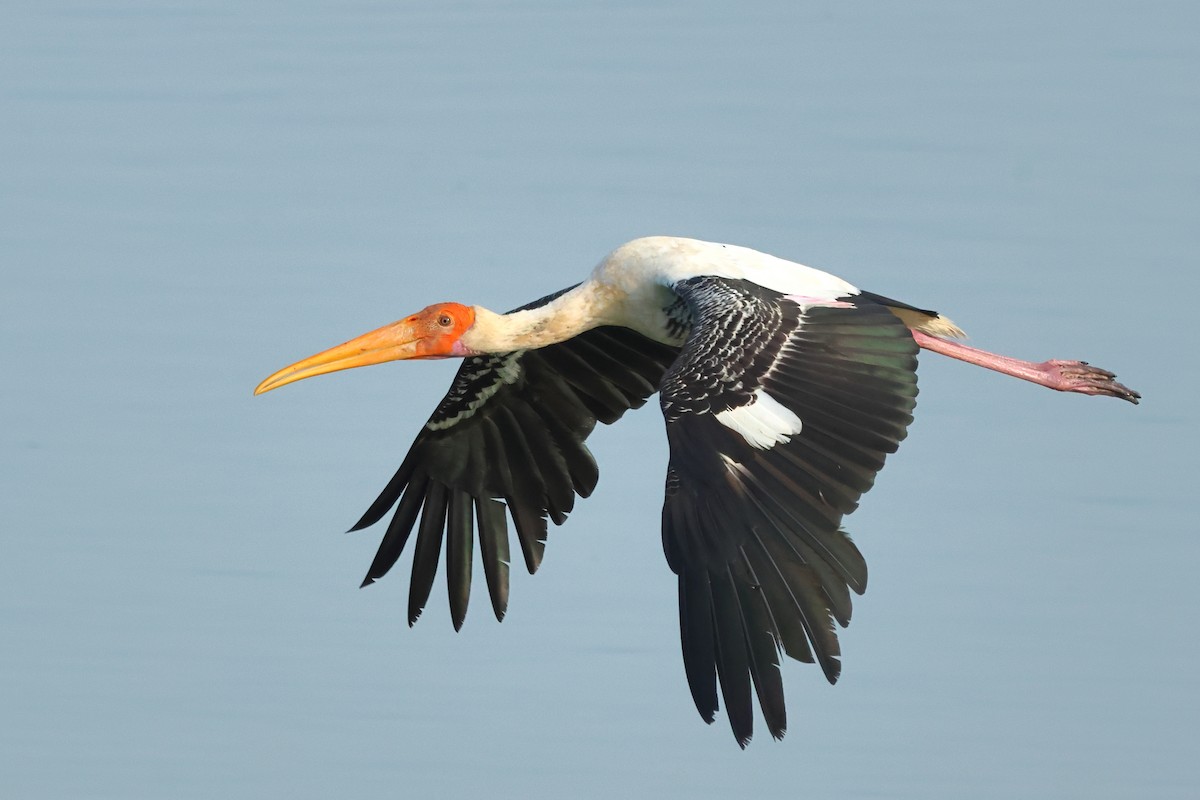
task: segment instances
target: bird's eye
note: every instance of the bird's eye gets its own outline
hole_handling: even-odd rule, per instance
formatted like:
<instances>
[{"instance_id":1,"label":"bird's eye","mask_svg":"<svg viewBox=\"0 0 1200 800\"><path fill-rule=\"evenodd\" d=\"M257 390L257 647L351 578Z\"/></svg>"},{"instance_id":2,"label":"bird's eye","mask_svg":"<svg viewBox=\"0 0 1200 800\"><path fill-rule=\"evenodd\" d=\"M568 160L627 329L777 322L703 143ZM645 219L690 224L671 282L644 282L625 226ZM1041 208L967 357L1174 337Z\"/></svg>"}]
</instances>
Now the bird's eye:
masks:
<instances>
[{"instance_id":1,"label":"bird's eye","mask_svg":"<svg viewBox=\"0 0 1200 800\"><path fill-rule=\"evenodd\" d=\"M451 316L447 314L442 314L438 317L437 322L441 327L451 327L453 320Z\"/></svg>"}]
</instances>

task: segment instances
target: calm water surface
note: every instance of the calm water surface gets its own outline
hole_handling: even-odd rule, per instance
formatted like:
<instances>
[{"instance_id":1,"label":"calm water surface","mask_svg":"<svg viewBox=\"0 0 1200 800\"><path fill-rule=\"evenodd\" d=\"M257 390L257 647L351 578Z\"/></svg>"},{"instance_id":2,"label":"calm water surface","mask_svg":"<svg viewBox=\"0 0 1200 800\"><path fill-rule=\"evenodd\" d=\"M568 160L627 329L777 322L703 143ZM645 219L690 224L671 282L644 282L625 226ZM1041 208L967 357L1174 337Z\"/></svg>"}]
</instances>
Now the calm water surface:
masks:
<instances>
[{"instance_id":1,"label":"calm water surface","mask_svg":"<svg viewBox=\"0 0 1200 800\"><path fill-rule=\"evenodd\" d=\"M7 797L668 797L1193 797L1199 780L1196 461L1194 309L1200 241L1200 43L1196 5L884 3L357 3L111 2L7 3L0 13L0 331L3 335L0 604L0 793ZM692 710L678 654L674 583L660 552L658 521L665 443L654 405L593 436L602 484L553 537L540 574L515 575L509 619L497 626L478 594L463 633L453 634L440 596L412 631L404 625L405 576L357 590L381 531L341 536L383 484L452 375L452 363L394 365L326 378L251 400L250 388L279 366L443 298L508 308L578 280L608 249L652 232L738 242L829 269L868 289L949 313L981 345L1028 357L1084 357L1114 369L1147 397L1142 406L1057 394L925 355L917 423L849 526L871 563L872 584L844 638L844 679L831 689L811 667L789 663L790 734L737 750L723 717L710 729Z\"/></svg>"}]
</instances>

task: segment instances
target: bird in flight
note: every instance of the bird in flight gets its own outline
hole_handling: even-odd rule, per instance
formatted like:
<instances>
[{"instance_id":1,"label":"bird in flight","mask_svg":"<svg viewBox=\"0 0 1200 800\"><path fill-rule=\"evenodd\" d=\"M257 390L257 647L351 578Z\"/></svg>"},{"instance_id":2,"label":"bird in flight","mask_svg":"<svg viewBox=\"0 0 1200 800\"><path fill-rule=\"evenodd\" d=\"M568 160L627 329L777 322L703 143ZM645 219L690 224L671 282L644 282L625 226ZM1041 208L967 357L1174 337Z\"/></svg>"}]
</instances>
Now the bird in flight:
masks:
<instances>
[{"instance_id":1,"label":"bird in flight","mask_svg":"<svg viewBox=\"0 0 1200 800\"><path fill-rule=\"evenodd\" d=\"M679 618L685 675L700 716L712 723L721 697L734 735L743 748L752 736L754 695L771 736L781 738L787 728L780 655L819 665L831 684L840 676L838 629L851 621L851 592L863 594L867 563L841 525L905 435L917 397L916 356L921 348L1065 392L1116 397L1137 404L1139 396L1106 371L1078 361L1027 362L978 350L952 340L964 335L947 317L856 288L831 274L742 247L674 237L649 237L626 243L604 258L585 281L504 314L456 303L440 303L279 370L256 387L256 395L311 376L394 360L463 357L449 391L422 428L393 478L351 531L373 525L396 507L363 585L377 581L394 566L415 530L408 607L410 626L427 603L443 549L452 625L460 629L467 611L476 545L493 611L499 620L507 612L510 558L509 517L529 573L540 565L550 521L561 526L578 497L591 495L599 470L584 441L598 422L611 424L658 392L670 450L661 533L667 563L678 579Z\"/></svg>"}]
</instances>

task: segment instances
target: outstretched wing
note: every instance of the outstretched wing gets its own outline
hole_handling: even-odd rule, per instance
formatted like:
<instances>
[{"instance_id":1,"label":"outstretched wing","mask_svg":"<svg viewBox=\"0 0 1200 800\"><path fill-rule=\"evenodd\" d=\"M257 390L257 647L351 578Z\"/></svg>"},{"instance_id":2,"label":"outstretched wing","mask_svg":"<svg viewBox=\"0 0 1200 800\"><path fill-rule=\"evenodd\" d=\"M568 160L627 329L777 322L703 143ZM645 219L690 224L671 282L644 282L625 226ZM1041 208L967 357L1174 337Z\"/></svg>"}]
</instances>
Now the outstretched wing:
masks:
<instances>
[{"instance_id":1,"label":"outstretched wing","mask_svg":"<svg viewBox=\"0 0 1200 800\"><path fill-rule=\"evenodd\" d=\"M505 507L511 516L528 571L534 572L540 563L547 534L547 517L560 525L574 506L575 494L586 498L595 487L599 471L584 441L598 422L613 423L628 409L641 406L654 391L678 351L623 328L601 327L544 349L466 358L447 393L417 437L394 477L352 530L362 529L379 521L393 505L397 506L363 585L374 582L394 566L415 528L416 532L408 606L409 625L416 621L428 600L444 541L446 571L453 625L460 629L468 607L476 532L492 606L498 619L504 617L508 597L509 541ZM561 291L516 310L538 307L559 296Z\"/></svg>"},{"instance_id":2,"label":"outstretched wing","mask_svg":"<svg viewBox=\"0 0 1200 800\"><path fill-rule=\"evenodd\" d=\"M746 281L701 277L682 281L673 286L692 314L692 327L681 353L664 378L660 395L671 452L663 514L663 543L668 563L677 576L684 667L696 706L706 722L714 720L718 683L735 737L743 747L753 732L752 684L771 734L779 739L787 727L780 668L780 650L796 660L819 663L830 683L839 677L840 653L834 621L845 627L851 616L851 591L863 593L868 573L860 552L839 525L906 434L917 392L915 372L917 346L905 325L882 304L852 295L831 302L784 296Z\"/></svg>"}]
</instances>

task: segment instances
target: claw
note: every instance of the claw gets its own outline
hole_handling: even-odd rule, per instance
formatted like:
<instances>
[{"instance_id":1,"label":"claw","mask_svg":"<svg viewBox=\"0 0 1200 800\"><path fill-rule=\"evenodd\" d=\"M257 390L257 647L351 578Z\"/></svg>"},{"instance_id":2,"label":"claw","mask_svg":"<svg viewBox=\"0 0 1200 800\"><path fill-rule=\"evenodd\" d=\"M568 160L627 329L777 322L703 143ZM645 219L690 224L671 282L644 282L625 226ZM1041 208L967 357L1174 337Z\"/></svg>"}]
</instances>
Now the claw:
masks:
<instances>
[{"instance_id":1,"label":"claw","mask_svg":"<svg viewBox=\"0 0 1200 800\"><path fill-rule=\"evenodd\" d=\"M1135 404L1139 402L1141 395L1115 380L1115 374L1082 361L1050 360L1038 365L1038 369L1044 373L1046 378L1045 385L1060 391L1081 393L1096 396L1112 396Z\"/></svg>"}]
</instances>

